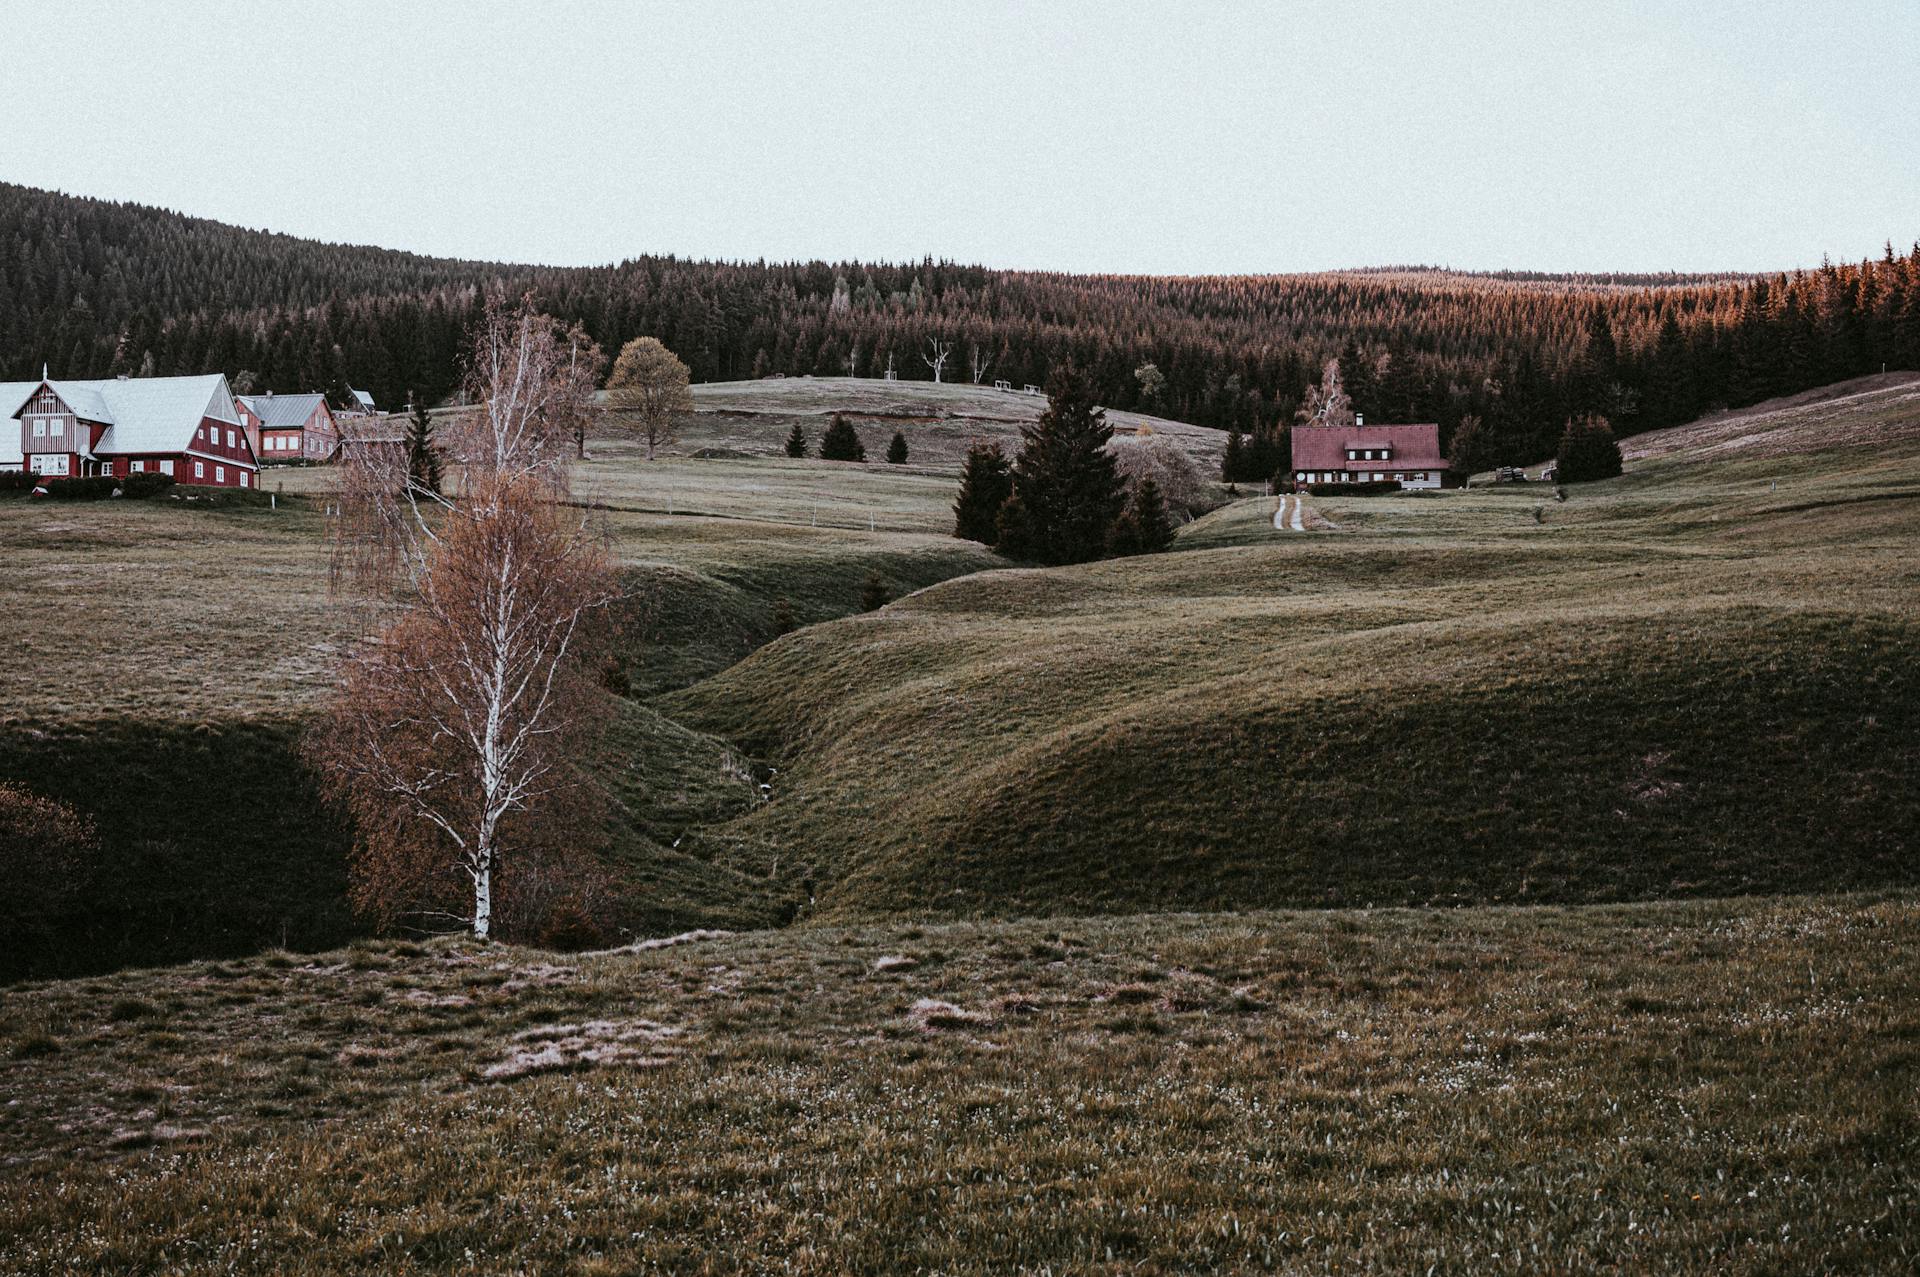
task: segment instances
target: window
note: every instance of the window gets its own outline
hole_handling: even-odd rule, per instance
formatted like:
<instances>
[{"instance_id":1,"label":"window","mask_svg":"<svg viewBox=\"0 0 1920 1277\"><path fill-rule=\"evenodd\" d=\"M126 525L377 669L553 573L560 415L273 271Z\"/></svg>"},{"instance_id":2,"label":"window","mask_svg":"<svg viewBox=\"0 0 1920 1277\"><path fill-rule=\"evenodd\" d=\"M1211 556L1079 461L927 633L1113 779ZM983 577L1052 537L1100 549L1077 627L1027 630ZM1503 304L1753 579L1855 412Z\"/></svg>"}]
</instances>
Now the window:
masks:
<instances>
[{"instance_id":1,"label":"window","mask_svg":"<svg viewBox=\"0 0 1920 1277\"><path fill-rule=\"evenodd\" d=\"M221 465L215 465L215 479L216 483L225 484L225 467Z\"/></svg>"},{"instance_id":2,"label":"window","mask_svg":"<svg viewBox=\"0 0 1920 1277\"><path fill-rule=\"evenodd\" d=\"M238 482L239 486L244 488L248 486L248 474L244 471L238 472Z\"/></svg>"},{"instance_id":3,"label":"window","mask_svg":"<svg viewBox=\"0 0 1920 1277\"><path fill-rule=\"evenodd\" d=\"M199 479L205 477L205 463L196 459L194 463L194 478Z\"/></svg>"},{"instance_id":4,"label":"window","mask_svg":"<svg viewBox=\"0 0 1920 1277\"><path fill-rule=\"evenodd\" d=\"M161 460L159 464L160 473L171 476L174 472L174 462L171 460Z\"/></svg>"},{"instance_id":5,"label":"window","mask_svg":"<svg viewBox=\"0 0 1920 1277\"><path fill-rule=\"evenodd\" d=\"M130 462L129 468L131 473L139 473L143 471L145 466L144 461L138 460L134 460Z\"/></svg>"},{"instance_id":6,"label":"window","mask_svg":"<svg viewBox=\"0 0 1920 1277\"><path fill-rule=\"evenodd\" d=\"M46 433L47 422L43 419L37 419L33 422L32 433L34 437L44 437Z\"/></svg>"},{"instance_id":7,"label":"window","mask_svg":"<svg viewBox=\"0 0 1920 1277\"><path fill-rule=\"evenodd\" d=\"M228 447L232 448L236 446L235 441L235 431L229 428L226 432L226 442Z\"/></svg>"},{"instance_id":8,"label":"window","mask_svg":"<svg viewBox=\"0 0 1920 1277\"><path fill-rule=\"evenodd\" d=\"M1375 482L1384 481L1386 476L1381 472L1374 472L1372 477Z\"/></svg>"}]
</instances>

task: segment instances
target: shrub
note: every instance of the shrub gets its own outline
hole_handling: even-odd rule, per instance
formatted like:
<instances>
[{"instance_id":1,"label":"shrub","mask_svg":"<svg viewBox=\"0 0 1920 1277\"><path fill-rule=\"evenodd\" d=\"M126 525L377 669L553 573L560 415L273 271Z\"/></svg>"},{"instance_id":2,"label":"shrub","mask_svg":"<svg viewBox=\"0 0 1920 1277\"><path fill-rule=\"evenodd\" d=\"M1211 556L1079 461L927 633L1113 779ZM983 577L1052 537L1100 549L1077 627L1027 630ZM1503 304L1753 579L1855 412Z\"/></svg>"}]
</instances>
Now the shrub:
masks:
<instances>
[{"instance_id":1,"label":"shrub","mask_svg":"<svg viewBox=\"0 0 1920 1277\"><path fill-rule=\"evenodd\" d=\"M861 602L862 611L874 611L884 606L889 600L889 592L886 583L877 571L869 572L863 583Z\"/></svg>"},{"instance_id":2,"label":"shrub","mask_svg":"<svg viewBox=\"0 0 1920 1277\"><path fill-rule=\"evenodd\" d=\"M0 472L0 491L29 492L38 485L40 476L27 471L14 471Z\"/></svg>"},{"instance_id":3,"label":"shrub","mask_svg":"<svg viewBox=\"0 0 1920 1277\"><path fill-rule=\"evenodd\" d=\"M12 783L0 782L0 880L8 885L0 894L0 932L23 959L42 949L82 902L98 868L100 848L94 824L69 806ZM13 964L0 961L0 974L12 969Z\"/></svg>"},{"instance_id":4,"label":"shrub","mask_svg":"<svg viewBox=\"0 0 1920 1277\"><path fill-rule=\"evenodd\" d=\"M144 499L163 494L171 490L176 482L173 476L151 471L129 473L120 483L123 496L129 499Z\"/></svg>"},{"instance_id":5,"label":"shrub","mask_svg":"<svg viewBox=\"0 0 1920 1277\"><path fill-rule=\"evenodd\" d=\"M1212 507L1215 500L1213 487L1201 468L1182 448L1162 437L1111 441L1107 448L1115 460L1115 468L1130 490L1137 491L1143 481L1151 478L1166 509L1188 517Z\"/></svg>"},{"instance_id":6,"label":"shrub","mask_svg":"<svg viewBox=\"0 0 1920 1277\"><path fill-rule=\"evenodd\" d=\"M772 621L776 635L783 635L791 632L797 628L797 621L793 607L789 599L783 596L776 600L772 614Z\"/></svg>"},{"instance_id":7,"label":"shrub","mask_svg":"<svg viewBox=\"0 0 1920 1277\"><path fill-rule=\"evenodd\" d=\"M1555 481L1560 484L1590 481L1620 476L1623 470L1621 453L1607 418L1595 414L1585 414L1568 420L1557 452Z\"/></svg>"},{"instance_id":8,"label":"shrub","mask_svg":"<svg viewBox=\"0 0 1920 1277\"><path fill-rule=\"evenodd\" d=\"M1296 486L1313 495L1371 496L1400 491L1403 486L1400 481L1388 479L1375 481L1311 483Z\"/></svg>"},{"instance_id":9,"label":"shrub","mask_svg":"<svg viewBox=\"0 0 1920 1277\"><path fill-rule=\"evenodd\" d=\"M97 500L110 497L121 482L112 476L49 478L44 484L50 496L65 500Z\"/></svg>"},{"instance_id":10,"label":"shrub","mask_svg":"<svg viewBox=\"0 0 1920 1277\"><path fill-rule=\"evenodd\" d=\"M864 446L851 425L841 414L835 414L821 440L820 454L823 459L839 461L864 462L866 458Z\"/></svg>"}]
</instances>

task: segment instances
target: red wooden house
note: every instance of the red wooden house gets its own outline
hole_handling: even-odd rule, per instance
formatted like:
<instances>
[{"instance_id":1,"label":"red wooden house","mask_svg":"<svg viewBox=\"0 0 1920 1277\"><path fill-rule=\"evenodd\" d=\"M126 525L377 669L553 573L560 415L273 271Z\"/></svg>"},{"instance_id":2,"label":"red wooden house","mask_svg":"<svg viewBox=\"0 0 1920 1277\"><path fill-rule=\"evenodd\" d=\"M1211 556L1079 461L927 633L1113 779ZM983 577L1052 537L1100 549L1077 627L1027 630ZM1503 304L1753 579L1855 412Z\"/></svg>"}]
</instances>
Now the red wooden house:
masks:
<instances>
[{"instance_id":1,"label":"red wooden house","mask_svg":"<svg viewBox=\"0 0 1920 1277\"><path fill-rule=\"evenodd\" d=\"M339 444L339 428L323 393L278 395L270 393L241 396L238 404L252 431L258 434L257 452L263 462L303 460L313 462L324 461L333 455Z\"/></svg>"},{"instance_id":2,"label":"red wooden house","mask_svg":"<svg viewBox=\"0 0 1920 1277\"><path fill-rule=\"evenodd\" d=\"M222 374L188 377L57 380L0 384L0 420L19 443L20 468L52 478L126 474L145 471L169 474L181 483L242 487L256 486L258 462ZM11 450L0 450L0 458L11 456Z\"/></svg>"},{"instance_id":3,"label":"red wooden house","mask_svg":"<svg viewBox=\"0 0 1920 1277\"><path fill-rule=\"evenodd\" d=\"M1405 488L1439 488L1446 482L1448 466L1440 448L1437 423L1365 426L1361 417L1351 426L1295 426L1291 432L1291 470L1295 481L1301 484L1397 481Z\"/></svg>"}]
</instances>

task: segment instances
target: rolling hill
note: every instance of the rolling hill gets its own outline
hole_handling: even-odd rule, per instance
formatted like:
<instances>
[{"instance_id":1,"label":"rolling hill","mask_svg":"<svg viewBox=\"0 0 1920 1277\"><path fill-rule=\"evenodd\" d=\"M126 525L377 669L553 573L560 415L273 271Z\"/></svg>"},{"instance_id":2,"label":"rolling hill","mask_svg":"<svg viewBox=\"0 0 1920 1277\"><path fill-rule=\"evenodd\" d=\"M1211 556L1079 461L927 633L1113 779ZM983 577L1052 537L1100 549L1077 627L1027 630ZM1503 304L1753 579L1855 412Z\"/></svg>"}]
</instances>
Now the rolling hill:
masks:
<instances>
[{"instance_id":1,"label":"rolling hill","mask_svg":"<svg viewBox=\"0 0 1920 1277\"><path fill-rule=\"evenodd\" d=\"M1618 480L1575 488L1562 505L1537 486L1313 502L1325 533L1277 534L1271 499L1248 499L1191 525L1174 554L1059 571L1005 571L948 581L874 613L789 635L715 678L662 701L668 713L756 752L781 768L776 801L702 835L726 862L799 875L819 916L1015 914L1177 908L1612 899L1835 889L1913 881L1912 828L1920 826L1920 674L1907 657L1919 639L1920 389L1910 377L1805 404L1777 406L1644 445L1651 454ZM1775 443L1740 449L1742 431Z\"/></svg>"}]
</instances>

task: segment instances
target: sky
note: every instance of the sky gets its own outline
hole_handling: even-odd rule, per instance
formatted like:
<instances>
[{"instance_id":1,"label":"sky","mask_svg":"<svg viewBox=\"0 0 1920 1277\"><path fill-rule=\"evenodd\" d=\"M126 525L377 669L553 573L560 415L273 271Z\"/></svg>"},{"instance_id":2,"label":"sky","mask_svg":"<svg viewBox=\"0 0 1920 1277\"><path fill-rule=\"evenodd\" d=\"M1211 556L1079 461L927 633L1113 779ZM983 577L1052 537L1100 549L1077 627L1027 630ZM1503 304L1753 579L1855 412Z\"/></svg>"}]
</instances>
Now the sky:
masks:
<instances>
[{"instance_id":1,"label":"sky","mask_svg":"<svg viewBox=\"0 0 1920 1277\"><path fill-rule=\"evenodd\" d=\"M301 236L467 258L586 265L648 253L740 260L940 258L1010 268L1169 274L1276 272L1402 264L1559 271L1774 270L1859 258L1920 240L1920 2L1593 3L1406 0L1402 3L842 2L384 0L380 3L0 0L0 26L15 54L0 61L0 181L147 204Z\"/></svg>"}]
</instances>

